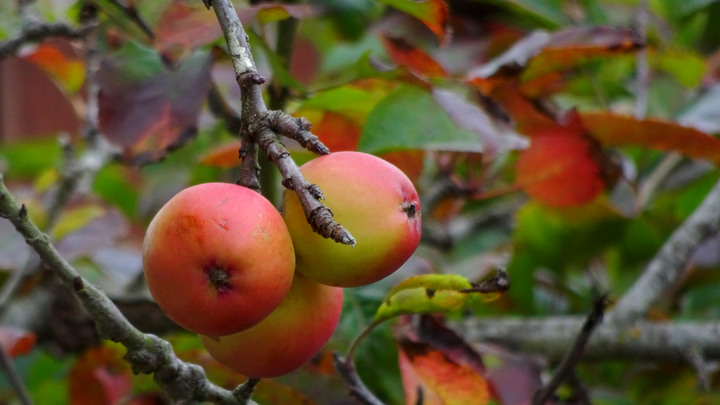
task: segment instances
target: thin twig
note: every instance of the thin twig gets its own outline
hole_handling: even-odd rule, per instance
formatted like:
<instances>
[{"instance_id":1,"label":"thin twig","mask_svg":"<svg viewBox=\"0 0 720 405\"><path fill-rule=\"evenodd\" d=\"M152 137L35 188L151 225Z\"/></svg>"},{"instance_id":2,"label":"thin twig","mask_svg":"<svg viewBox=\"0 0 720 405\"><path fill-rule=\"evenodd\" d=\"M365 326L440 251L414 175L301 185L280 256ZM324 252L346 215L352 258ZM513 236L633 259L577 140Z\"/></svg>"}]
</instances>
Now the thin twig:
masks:
<instances>
[{"instance_id":1,"label":"thin twig","mask_svg":"<svg viewBox=\"0 0 720 405\"><path fill-rule=\"evenodd\" d=\"M32 23L27 26L17 35L11 39L0 42L0 59L13 55L24 45L41 42L45 39L51 37L61 37L71 39L79 39L85 36L95 28L95 24L78 27L74 27L64 23Z\"/></svg>"},{"instance_id":2,"label":"thin twig","mask_svg":"<svg viewBox=\"0 0 720 405\"><path fill-rule=\"evenodd\" d=\"M602 321L607 303L607 296L603 295L594 301L592 310L588 315L585 322L572 347L568 350L560 363L556 369L551 380L534 394L532 402L533 405L541 405L546 403L554 393L561 383L572 373L575 366L582 357L583 352L594 330Z\"/></svg>"},{"instance_id":3,"label":"thin twig","mask_svg":"<svg viewBox=\"0 0 720 405\"><path fill-rule=\"evenodd\" d=\"M241 89L241 118L244 127L241 131L242 143L248 147L256 143L269 160L279 168L283 179L282 184L297 194L302 205L308 221L314 230L322 236L347 245L355 245L355 240L351 234L333 219L332 211L321 203L322 194L319 188L305 180L298 167L278 138L278 134L270 127L267 108L264 102L260 86L267 80L258 73L251 53L247 35L230 0L204 0L204 4L213 8L224 35L233 64L238 84ZM249 177L257 170L255 161L246 163L244 158L243 168L245 175ZM241 183L255 184L256 180L242 178ZM251 156L252 150L247 149L246 156Z\"/></svg>"},{"instance_id":4,"label":"thin twig","mask_svg":"<svg viewBox=\"0 0 720 405\"><path fill-rule=\"evenodd\" d=\"M8 376L11 385L15 391L22 405L32 405L33 403L25 385L17 371L11 357L4 348L0 344L0 363Z\"/></svg>"},{"instance_id":5,"label":"thin twig","mask_svg":"<svg viewBox=\"0 0 720 405\"><path fill-rule=\"evenodd\" d=\"M369 405L384 405L384 403L375 396L364 384L357 373L353 362L344 358L337 353L333 353L334 363L337 370L343 380L347 382L349 386L350 394L364 404Z\"/></svg>"}]
</instances>

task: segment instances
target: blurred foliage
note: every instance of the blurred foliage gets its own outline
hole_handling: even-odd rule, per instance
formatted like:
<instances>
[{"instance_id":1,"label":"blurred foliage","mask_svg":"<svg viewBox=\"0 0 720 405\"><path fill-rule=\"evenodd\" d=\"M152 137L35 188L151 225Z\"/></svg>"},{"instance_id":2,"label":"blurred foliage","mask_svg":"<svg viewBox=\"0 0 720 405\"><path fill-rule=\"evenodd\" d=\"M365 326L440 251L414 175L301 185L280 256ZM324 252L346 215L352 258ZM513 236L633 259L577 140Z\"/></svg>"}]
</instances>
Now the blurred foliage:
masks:
<instances>
[{"instance_id":1,"label":"blurred foliage","mask_svg":"<svg viewBox=\"0 0 720 405\"><path fill-rule=\"evenodd\" d=\"M408 277L427 273L458 274L473 283L487 277L497 265L507 268L513 285L499 301L448 314L449 318L490 315L547 315L583 314L597 291L608 291L614 301L628 289L673 230L694 211L719 177L716 167L720 143L712 136L720 134L720 2L713 0L649 0L646 42L634 31L641 0L481 0L416 2L408 0L311 0L309 9L297 4L264 8L256 2L235 1L248 31L259 68L273 86L288 88L287 111L311 119L314 132L334 150L357 149L382 155L405 170L417 186L423 203L424 239L419 251L395 275L374 285L346 290L342 320L324 352L297 373L263 383L254 398L260 403L351 404L331 364L330 351L343 352L371 320L393 286ZM101 56L101 126L110 140L125 147L123 158L102 167L87 190L69 201L51 234L63 255L118 300L148 299L140 277L140 250L145 227L160 206L183 187L209 181L234 182L237 176L236 152L219 149L237 140L206 102L210 87L224 97L230 112L237 114L239 94L216 20L197 0L128 2L158 35L153 41L111 1L95 1L99 8L98 50ZM121 360L122 348L107 344L77 353L59 352L41 334L33 350L14 361L36 404L83 404L72 387L92 387L93 403L169 403L148 376L133 376ZM710 373L710 389L701 391L696 373L687 365L611 360L581 365L577 371L594 404L720 404L719 372ZM435 375L410 381L400 371L398 341L404 342L404 366L428 363L457 373L466 372L450 354L407 332L406 318L381 323L356 351L357 370L370 389L390 404L407 403L405 388L423 384L437 388ZM47 222L48 201L65 166L57 131L40 134L0 134L0 172L37 221ZM699 247L683 279L653 313L661 319L720 320L720 241L714 239ZM83 58L60 53L50 41L41 47L29 45L17 55L42 71L46 80L32 85L59 88L81 118L84 110ZM232 388L244 379L211 360L192 335L178 330L164 330L181 358L203 365L213 382ZM523 394L540 380L540 371L505 353L481 353L488 370L501 370L509 381L523 381ZM5 278L25 264L27 251L10 226L0 222L0 268ZM82 1L38 0L31 6L44 20L75 23ZM275 28L292 16L300 19L292 56L275 54ZM0 86L0 117L20 113L25 120L55 120L30 106L11 106L16 95ZM11 1L0 3L0 42L14 37L24 24ZM650 71L648 84L637 84L637 56L644 46ZM513 403L502 394L514 385L491 380L491 403ZM5 376L0 377L0 402L13 403L12 390ZM286 144L299 164L312 157L291 140ZM648 98L643 120L632 118L637 101ZM22 287L19 299L28 296L36 286L33 279ZM80 153L84 146L80 133L68 134ZM683 156L663 174L672 152ZM573 184L591 184L580 198ZM562 396L572 399L573 389L565 386Z\"/></svg>"}]
</instances>

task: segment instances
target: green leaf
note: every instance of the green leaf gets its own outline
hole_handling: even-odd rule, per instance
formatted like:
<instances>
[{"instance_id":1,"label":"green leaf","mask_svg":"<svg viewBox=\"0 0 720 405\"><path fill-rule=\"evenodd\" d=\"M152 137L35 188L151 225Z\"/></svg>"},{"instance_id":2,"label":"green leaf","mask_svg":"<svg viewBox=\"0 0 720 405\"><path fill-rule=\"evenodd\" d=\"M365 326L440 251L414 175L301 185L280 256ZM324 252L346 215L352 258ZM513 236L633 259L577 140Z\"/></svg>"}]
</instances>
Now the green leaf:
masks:
<instances>
[{"instance_id":1,"label":"green leaf","mask_svg":"<svg viewBox=\"0 0 720 405\"><path fill-rule=\"evenodd\" d=\"M674 76L679 83L688 88L694 88L699 85L707 69L704 59L698 54L694 52L672 51L657 54L656 62L659 68Z\"/></svg>"},{"instance_id":2,"label":"green leaf","mask_svg":"<svg viewBox=\"0 0 720 405\"><path fill-rule=\"evenodd\" d=\"M342 113L351 113L352 115L367 116L371 110L375 107L379 98L375 95L356 87L348 86L343 86L320 93L310 98L303 102L299 109L301 110L312 109Z\"/></svg>"},{"instance_id":3,"label":"green leaf","mask_svg":"<svg viewBox=\"0 0 720 405\"><path fill-rule=\"evenodd\" d=\"M368 116L359 143L359 150L375 154L398 150L417 149L455 151L482 152L483 148L479 138L475 133L459 128L450 117L434 99L430 93L414 86L401 86L378 103Z\"/></svg>"},{"instance_id":4,"label":"green leaf","mask_svg":"<svg viewBox=\"0 0 720 405\"><path fill-rule=\"evenodd\" d=\"M470 292L474 285L462 276L454 275L427 274L409 277L393 287L384 301L378 309L372 322L376 323L403 314L416 314L446 312L461 310L472 304L491 301L500 297L501 293L497 292L489 293Z\"/></svg>"}]
</instances>

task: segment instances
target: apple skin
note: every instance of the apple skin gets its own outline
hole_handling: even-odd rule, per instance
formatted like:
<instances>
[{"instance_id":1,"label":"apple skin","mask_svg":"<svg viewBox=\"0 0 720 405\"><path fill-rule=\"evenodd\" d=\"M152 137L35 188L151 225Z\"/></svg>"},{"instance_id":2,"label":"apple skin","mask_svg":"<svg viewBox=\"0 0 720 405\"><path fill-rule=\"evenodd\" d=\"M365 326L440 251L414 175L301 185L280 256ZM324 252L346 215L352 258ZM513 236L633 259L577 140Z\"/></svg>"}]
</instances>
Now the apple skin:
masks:
<instances>
[{"instance_id":1,"label":"apple skin","mask_svg":"<svg viewBox=\"0 0 720 405\"><path fill-rule=\"evenodd\" d=\"M143 244L143 263L146 280L151 294L163 312L178 325L192 332L215 336L231 334L255 325L267 316L280 304L291 285L294 272L294 251L288 231L279 213L272 204L259 194L247 188L227 183L206 183L184 189L167 202L158 212L148 227Z\"/></svg>"},{"instance_id":2,"label":"apple skin","mask_svg":"<svg viewBox=\"0 0 720 405\"><path fill-rule=\"evenodd\" d=\"M332 335L338 323L342 310L343 292L342 288L332 287L317 283L296 273L291 289L277 309L257 325L241 332L227 336L211 337L200 335L200 340L211 356L235 371L248 377L271 378L287 374L297 369L318 353Z\"/></svg>"},{"instance_id":3,"label":"apple skin","mask_svg":"<svg viewBox=\"0 0 720 405\"><path fill-rule=\"evenodd\" d=\"M296 255L296 270L315 281L332 286L355 287L369 284L385 278L399 268L415 252L421 237L421 215L418 195L411 181L402 171L390 163L375 156L359 152L337 152L316 158L301 166L300 170L306 180L319 186L325 197L324 204L332 210L335 220L351 233L357 242L354 247L337 243L314 232L308 223L299 200L294 192L284 191L282 214L292 238Z\"/></svg>"}]
</instances>

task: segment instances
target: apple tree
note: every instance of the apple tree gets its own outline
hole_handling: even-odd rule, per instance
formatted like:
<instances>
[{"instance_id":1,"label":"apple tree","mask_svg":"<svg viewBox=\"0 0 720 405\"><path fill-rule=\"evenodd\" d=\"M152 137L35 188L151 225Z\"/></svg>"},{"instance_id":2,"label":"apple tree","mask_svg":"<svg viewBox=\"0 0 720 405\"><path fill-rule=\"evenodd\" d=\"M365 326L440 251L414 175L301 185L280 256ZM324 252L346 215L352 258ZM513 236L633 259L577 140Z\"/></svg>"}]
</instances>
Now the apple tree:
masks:
<instances>
[{"instance_id":1,"label":"apple tree","mask_svg":"<svg viewBox=\"0 0 720 405\"><path fill-rule=\"evenodd\" d=\"M662 404L719 402L720 316L720 174L720 86L719 2L659 0L343 0L273 1L189 0L8 0L0 4L0 346L0 402L16 404L158 404L181 403L256 404Z\"/></svg>"}]
</instances>

